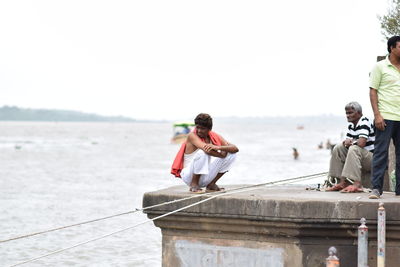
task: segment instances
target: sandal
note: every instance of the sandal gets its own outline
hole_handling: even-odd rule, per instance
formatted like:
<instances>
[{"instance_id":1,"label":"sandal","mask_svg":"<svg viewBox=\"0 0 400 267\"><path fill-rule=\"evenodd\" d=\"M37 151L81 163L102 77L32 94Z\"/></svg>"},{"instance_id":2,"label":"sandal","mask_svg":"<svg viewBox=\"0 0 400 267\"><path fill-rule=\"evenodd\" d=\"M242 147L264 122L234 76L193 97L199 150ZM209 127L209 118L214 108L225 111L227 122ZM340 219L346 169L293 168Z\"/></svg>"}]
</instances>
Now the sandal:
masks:
<instances>
[{"instance_id":1,"label":"sandal","mask_svg":"<svg viewBox=\"0 0 400 267\"><path fill-rule=\"evenodd\" d=\"M191 192L189 193L198 194L202 194L206 192L198 186L191 186L189 190Z\"/></svg>"}]
</instances>

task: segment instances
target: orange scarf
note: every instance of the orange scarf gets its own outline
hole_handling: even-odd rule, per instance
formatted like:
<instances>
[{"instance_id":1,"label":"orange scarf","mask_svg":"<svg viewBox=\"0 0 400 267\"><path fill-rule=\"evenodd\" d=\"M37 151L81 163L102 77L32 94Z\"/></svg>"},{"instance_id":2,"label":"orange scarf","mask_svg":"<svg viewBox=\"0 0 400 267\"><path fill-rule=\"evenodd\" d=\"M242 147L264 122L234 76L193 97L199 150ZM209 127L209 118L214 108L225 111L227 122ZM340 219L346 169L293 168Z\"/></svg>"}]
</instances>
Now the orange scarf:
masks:
<instances>
[{"instance_id":1,"label":"orange scarf","mask_svg":"<svg viewBox=\"0 0 400 267\"><path fill-rule=\"evenodd\" d=\"M172 174L176 177L181 177L180 174L183 168L184 160L184 154L186 146L186 142L184 142L181 146L180 150L178 152L172 165L171 174ZM220 136L214 132L210 131L209 132L209 136L212 143L213 144L219 146L222 144ZM195 128L194 132L197 136L197 132ZM204 138L200 140L204 141Z\"/></svg>"}]
</instances>

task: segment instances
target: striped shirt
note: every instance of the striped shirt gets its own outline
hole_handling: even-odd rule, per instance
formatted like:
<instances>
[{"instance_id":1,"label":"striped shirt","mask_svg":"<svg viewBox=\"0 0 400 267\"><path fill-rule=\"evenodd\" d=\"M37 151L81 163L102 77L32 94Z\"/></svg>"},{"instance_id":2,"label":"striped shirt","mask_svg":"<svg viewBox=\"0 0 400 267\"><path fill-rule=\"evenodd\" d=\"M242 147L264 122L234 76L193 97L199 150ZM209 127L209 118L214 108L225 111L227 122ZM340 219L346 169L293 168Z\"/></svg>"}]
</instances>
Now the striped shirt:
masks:
<instances>
[{"instance_id":1,"label":"striped shirt","mask_svg":"<svg viewBox=\"0 0 400 267\"><path fill-rule=\"evenodd\" d=\"M353 123L349 123L347 132L346 137L346 139L353 139L353 144L356 144L357 140L361 137L368 139L364 148L365 149L369 151L373 152L374 148L375 136L374 127L373 125L367 117L363 116L363 118L362 116L355 127Z\"/></svg>"}]
</instances>

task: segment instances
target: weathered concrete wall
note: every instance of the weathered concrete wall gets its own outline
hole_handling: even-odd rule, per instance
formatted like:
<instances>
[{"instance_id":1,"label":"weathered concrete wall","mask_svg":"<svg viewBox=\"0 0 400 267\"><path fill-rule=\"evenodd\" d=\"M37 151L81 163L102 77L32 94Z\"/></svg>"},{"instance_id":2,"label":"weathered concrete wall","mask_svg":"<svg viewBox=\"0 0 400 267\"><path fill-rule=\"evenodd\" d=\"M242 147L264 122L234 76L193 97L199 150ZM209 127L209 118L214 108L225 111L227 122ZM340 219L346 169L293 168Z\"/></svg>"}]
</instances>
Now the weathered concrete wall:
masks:
<instances>
[{"instance_id":1,"label":"weathered concrete wall","mask_svg":"<svg viewBox=\"0 0 400 267\"><path fill-rule=\"evenodd\" d=\"M171 260L164 266L202 266L206 267L213 266L230 266L234 267L253 266L267 266L284 267L284 249L274 244L268 244L260 242L252 242L241 240L233 240L229 241L222 239L207 239L195 238L181 239L173 237L164 239L165 250L172 254L165 257Z\"/></svg>"},{"instance_id":2,"label":"weathered concrete wall","mask_svg":"<svg viewBox=\"0 0 400 267\"><path fill-rule=\"evenodd\" d=\"M231 195L225 195L178 213L155 221L155 226L162 228L163 242L163 266L247 266L324 267L328 249L331 245L337 248L342 267L357 266L357 232L360 217L366 217L369 229L370 243L369 266L376 267L376 220L379 201L368 199L368 193L346 194L331 192L306 191L303 186L269 187ZM380 201L384 202L387 213L387 266L398 266L400 251L400 198L396 198L392 193L385 193ZM179 186L144 194L143 207L189 196L186 186ZM198 198L159 207L146 211L151 218L179 208L208 197L201 196ZM228 190L234 186L226 186Z\"/></svg>"}]
</instances>

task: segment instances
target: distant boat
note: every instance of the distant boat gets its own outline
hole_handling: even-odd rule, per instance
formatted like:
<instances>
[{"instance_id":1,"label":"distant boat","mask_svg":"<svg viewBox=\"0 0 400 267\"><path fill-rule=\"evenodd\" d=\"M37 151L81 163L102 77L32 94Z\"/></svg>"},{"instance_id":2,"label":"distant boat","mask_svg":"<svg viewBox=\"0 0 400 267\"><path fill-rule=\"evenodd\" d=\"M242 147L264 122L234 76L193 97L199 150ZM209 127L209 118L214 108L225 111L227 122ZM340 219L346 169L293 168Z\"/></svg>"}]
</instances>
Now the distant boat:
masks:
<instances>
[{"instance_id":1,"label":"distant boat","mask_svg":"<svg viewBox=\"0 0 400 267\"><path fill-rule=\"evenodd\" d=\"M171 140L171 143L180 144L186 141L186 139L188 135L193 129L195 125L194 123L188 122L179 122L173 124L173 136Z\"/></svg>"}]
</instances>

